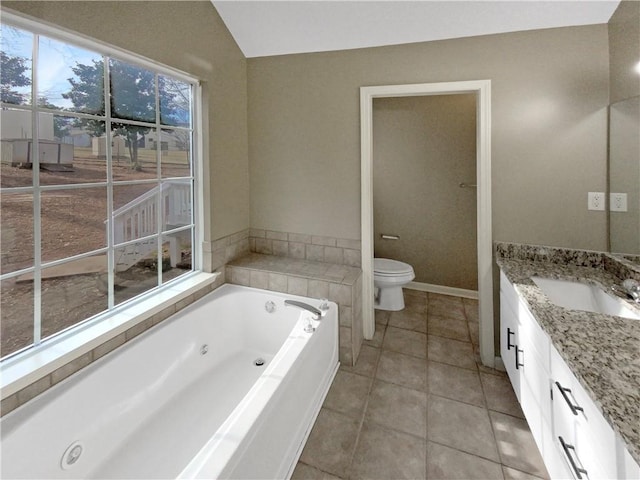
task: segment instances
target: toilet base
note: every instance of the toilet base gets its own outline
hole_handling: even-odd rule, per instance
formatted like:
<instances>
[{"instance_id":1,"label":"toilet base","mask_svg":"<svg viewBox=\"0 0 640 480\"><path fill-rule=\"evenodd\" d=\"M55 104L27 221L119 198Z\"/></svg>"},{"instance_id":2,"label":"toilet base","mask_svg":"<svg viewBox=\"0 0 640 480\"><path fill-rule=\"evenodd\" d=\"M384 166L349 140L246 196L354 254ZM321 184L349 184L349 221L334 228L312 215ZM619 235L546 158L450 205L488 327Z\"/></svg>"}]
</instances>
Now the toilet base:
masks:
<instances>
[{"instance_id":1,"label":"toilet base","mask_svg":"<svg viewBox=\"0 0 640 480\"><path fill-rule=\"evenodd\" d=\"M401 286L387 286L383 288L377 287L377 295L374 302L374 308L379 310L392 311L399 311L404 309L405 307L403 291Z\"/></svg>"}]
</instances>

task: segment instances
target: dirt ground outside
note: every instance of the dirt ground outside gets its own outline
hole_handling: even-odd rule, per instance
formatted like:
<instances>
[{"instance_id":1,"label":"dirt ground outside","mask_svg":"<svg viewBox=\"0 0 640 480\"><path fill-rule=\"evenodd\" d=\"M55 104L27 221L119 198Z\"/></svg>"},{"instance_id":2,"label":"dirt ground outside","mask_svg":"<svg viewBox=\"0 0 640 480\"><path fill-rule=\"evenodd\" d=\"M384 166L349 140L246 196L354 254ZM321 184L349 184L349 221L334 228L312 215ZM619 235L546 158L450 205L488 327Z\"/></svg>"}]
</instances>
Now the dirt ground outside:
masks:
<instances>
[{"instance_id":1,"label":"dirt ground outside","mask_svg":"<svg viewBox=\"0 0 640 480\"><path fill-rule=\"evenodd\" d=\"M51 261L68 257L106 246L107 197L105 187L60 190L44 192L41 199L42 261ZM97 272L42 279L41 321L43 339L105 310L107 306L107 291L106 255L95 258L95 263L104 262L104 268ZM27 193L7 193L0 198L1 236L0 249L2 273L12 272L31 266L34 258L33 213L33 197ZM0 286L0 356L4 356L31 344L33 340L33 281L19 277L3 280ZM90 150L76 148L72 172L40 171L41 185L55 185L100 182L106 181L106 161L92 157ZM119 304L158 285L158 263L155 258L146 258L127 270L116 274L115 289L115 303ZM128 158L114 159L112 173L114 181L149 179L157 178L154 150L141 150L142 171L132 171ZM191 240L180 241L181 257L177 268L170 268L168 248L163 249L162 281L165 282L191 270ZM163 157L161 169L162 177L177 177L190 175L186 152L167 152ZM0 167L0 185L4 187L32 186L32 170L3 164ZM156 185L139 185L114 186L114 209L124 205Z\"/></svg>"}]
</instances>

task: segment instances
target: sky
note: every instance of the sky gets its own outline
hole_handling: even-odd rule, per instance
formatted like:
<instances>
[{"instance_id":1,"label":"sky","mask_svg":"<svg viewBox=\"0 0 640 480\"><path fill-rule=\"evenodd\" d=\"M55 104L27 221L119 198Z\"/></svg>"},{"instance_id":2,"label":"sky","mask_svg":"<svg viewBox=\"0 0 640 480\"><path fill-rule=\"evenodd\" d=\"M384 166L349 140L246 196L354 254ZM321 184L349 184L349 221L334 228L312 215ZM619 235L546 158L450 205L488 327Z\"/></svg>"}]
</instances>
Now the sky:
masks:
<instances>
[{"instance_id":1,"label":"sky","mask_svg":"<svg viewBox=\"0 0 640 480\"><path fill-rule=\"evenodd\" d=\"M46 96L51 103L63 108L73 107L71 101L63 98L61 94L70 91L70 85L67 79L75 76L71 69L77 63L89 64L95 59L101 59L101 55L78 47L42 36L40 35L38 59L38 96ZM2 35L0 41L2 51L11 56L19 56L27 59L27 65L31 65L33 36L32 34L13 27L2 26ZM15 88L21 93L31 93L31 86L27 87ZM31 77L31 68L25 74Z\"/></svg>"},{"instance_id":2,"label":"sky","mask_svg":"<svg viewBox=\"0 0 640 480\"><path fill-rule=\"evenodd\" d=\"M40 35L38 43L38 62L36 70L37 74L38 98L46 97L49 103L63 109L69 109L74 106L70 100L63 98L63 94L71 91L71 85L68 80L76 77L72 70L77 64L91 65L95 60L100 61L104 58L101 54L64 42ZM34 35L29 32L10 26L2 24L0 28L0 46L3 52L10 56L22 57L26 60L25 64L29 68L23 73L30 78L32 74L31 69L33 50ZM190 85L165 74L160 74L165 82L166 90L161 90L160 101L161 105L169 99L189 97ZM174 107L173 117L164 117L160 120L167 125L183 125L191 123L188 108ZM12 87L17 91L31 98L31 86ZM143 100L144 94L139 97L144 102L149 100ZM137 120L149 120L144 117ZM175 92L183 92L177 96Z\"/></svg>"}]
</instances>

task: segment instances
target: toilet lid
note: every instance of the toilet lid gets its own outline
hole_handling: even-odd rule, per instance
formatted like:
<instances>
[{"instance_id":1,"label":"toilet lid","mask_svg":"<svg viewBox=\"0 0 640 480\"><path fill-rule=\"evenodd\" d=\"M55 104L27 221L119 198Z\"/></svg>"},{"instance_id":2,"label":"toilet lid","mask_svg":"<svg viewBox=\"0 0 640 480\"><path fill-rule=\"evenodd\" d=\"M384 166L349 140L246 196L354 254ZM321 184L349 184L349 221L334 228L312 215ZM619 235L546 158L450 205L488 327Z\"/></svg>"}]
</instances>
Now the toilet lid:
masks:
<instances>
[{"instance_id":1,"label":"toilet lid","mask_svg":"<svg viewBox=\"0 0 640 480\"><path fill-rule=\"evenodd\" d=\"M404 274L413 273L413 269L411 265L400 261L390 259L382 258L374 258L374 273L386 275L397 275Z\"/></svg>"}]
</instances>

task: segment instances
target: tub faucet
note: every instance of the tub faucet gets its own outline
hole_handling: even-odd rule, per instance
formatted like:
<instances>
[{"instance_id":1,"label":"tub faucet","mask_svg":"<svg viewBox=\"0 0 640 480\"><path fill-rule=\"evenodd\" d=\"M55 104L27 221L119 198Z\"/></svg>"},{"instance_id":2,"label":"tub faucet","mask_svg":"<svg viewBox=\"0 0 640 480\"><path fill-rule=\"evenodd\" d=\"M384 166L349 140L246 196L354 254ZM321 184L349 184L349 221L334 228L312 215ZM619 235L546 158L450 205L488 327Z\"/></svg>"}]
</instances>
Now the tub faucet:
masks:
<instances>
[{"instance_id":1,"label":"tub faucet","mask_svg":"<svg viewBox=\"0 0 640 480\"><path fill-rule=\"evenodd\" d=\"M323 313L318 309L306 303L294 300L284 300L285 306L293 306L310 312L314 315L313 320L319 320Z\"/></svg>"},{"instance_id":2,"label":"tub faucet","mask_svg":"<svg viewBox=\"0 0 640 480\"><path fill-rule=\"evenodd\" d=\"M624 297L633 301L640 304L640 282L633 279L628 279L623 281L621 285L614 284L611 288L614 293L619 296Z\"/></svg>"}]
</instances>

